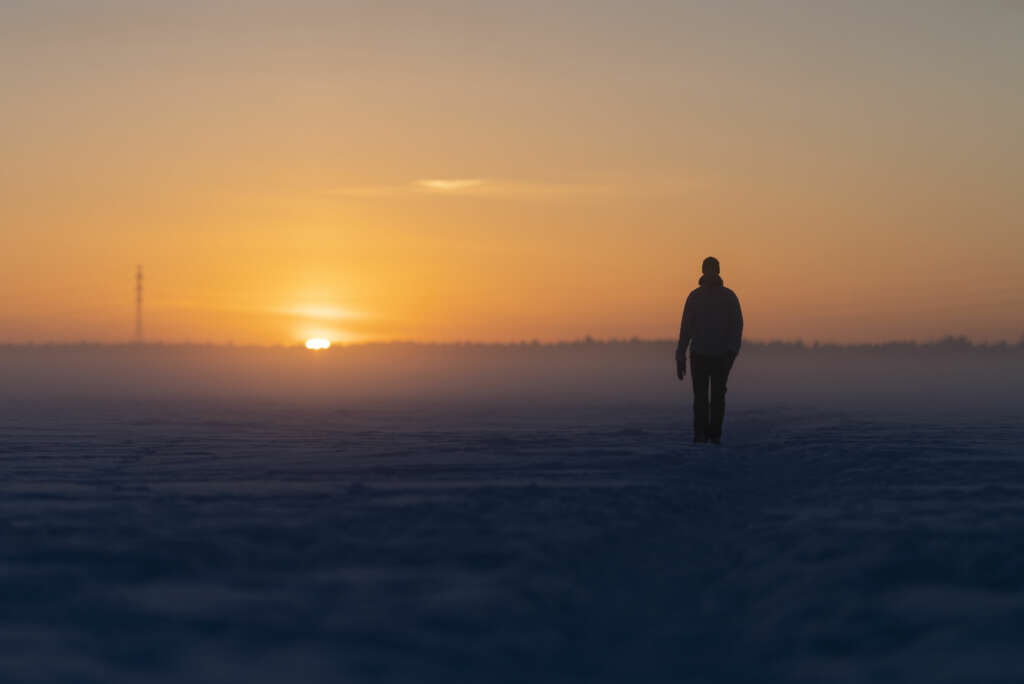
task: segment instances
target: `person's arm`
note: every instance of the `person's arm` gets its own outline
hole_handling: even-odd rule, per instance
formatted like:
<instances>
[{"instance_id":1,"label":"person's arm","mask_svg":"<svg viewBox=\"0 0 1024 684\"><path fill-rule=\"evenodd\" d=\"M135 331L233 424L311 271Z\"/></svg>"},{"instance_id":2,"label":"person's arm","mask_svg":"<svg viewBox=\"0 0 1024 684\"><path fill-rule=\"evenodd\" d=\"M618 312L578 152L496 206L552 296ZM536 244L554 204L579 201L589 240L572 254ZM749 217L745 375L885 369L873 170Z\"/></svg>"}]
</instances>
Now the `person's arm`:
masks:
<instances>
[{"instance_id":1,"label":"person's arm","mask_svg":"<svg viewBox=\"0 0 1024 684\"><path fill-rule=\"evenodd\" d=\"M730 314L729 343L729 350L730 356L734 359L738 354L740 350L742 342L743 320L741 307L738 298L734 294L732 310Z\"/></svg>"},{"instance_id":2,"label":"person's arm","mask_svg":"<svg viewBox=\"0 0 1024 684\"><path fill-rule=\"evenodd\" d=\"M685 357L687 348L691 341L694 323L693 318L693 309L689 296L686 302L681 320L678 344L675 353L677 373L677 377L681 380L685 375Z\"/></svg>"}]
</instances>

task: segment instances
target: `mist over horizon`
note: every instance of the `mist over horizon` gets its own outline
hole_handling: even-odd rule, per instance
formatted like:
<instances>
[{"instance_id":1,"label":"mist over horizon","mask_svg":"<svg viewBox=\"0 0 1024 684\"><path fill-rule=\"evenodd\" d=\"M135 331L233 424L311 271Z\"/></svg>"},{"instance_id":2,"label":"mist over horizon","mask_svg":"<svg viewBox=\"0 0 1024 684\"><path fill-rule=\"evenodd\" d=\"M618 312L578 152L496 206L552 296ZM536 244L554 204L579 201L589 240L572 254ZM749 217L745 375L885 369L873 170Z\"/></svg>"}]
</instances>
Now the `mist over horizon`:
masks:
<instances>
[{"instance_id":1,"label":"mist over horizon","mask_svg":"<svg viewBox=\"0 0 1024 684\"><path fill-rule=\"evenodd\" d=\"M293 403L315 409L363 409L414 405L463 410L475 406L548 406L564 408L635 404L687 411L690 378L681 383L674 375L674 341L580 341L556 344L522 343L504 345L388 343L350 345L317 352L297 347L259 347L203 345L44 345L0 346L0 400L70 401L86 411L89 401L157 400L172 401L191 399ZM730 380L729 404L741 410L785 406L851 411L871 415L884 411L928 417L955 409L985 416L1012 414L1024 409L1024 345L974 345L962 337L932 343L843 346L745 342Z\"/></svg>"},{"instance_id":2,"label":"mist over horizon","mask_svg":"<svg viewBox=\"0 0 1024 684\"><path fill-rule=\"evenodd\" d=\"M1004 350L1024 347L1024 333L1017 339L977 340L965 335L948 335L921 340L897 338L863 342L837 342L797 339L752 339L745 336L742 342L745 348L854 350L876 349L881 350L912 349L953 351L974 350ZM655 345L676 344L674 338L664 337L643 338L638 336L598 338L586 335L581 337L560 339L514 339L499 341L466 339L458 340L377 339L354 341L329 341L333 351L353 348L401 346L412 347L480 347L484 348L529 347L577 347L585 345ZM210 347L236 349L304 349L304 342L267 344L185 340L181 341L147 340L141 341L102 341L83 339L68 341L45 340L0 342L0 349L36 348L41 347L58 349L84 347L107 348Z\"/></svg>"}]
</instances>

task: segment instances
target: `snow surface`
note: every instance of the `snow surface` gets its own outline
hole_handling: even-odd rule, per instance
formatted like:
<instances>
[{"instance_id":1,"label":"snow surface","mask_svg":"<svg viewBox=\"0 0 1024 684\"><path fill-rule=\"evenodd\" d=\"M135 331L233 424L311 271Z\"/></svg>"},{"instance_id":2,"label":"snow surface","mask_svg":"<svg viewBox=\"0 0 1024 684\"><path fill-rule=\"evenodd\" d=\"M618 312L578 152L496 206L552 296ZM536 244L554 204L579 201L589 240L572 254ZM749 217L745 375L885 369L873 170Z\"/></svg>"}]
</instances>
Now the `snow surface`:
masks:
<instances>
[{"instance_id":1,"label":"snow surface","mask_svg":"<svg viewBox=\"0 0 1024 684\"><path fill-rule=\"evenodd\" d=\"M806 388L779 402L749 374L736 377L722 447L689 444L686 385L659 392L608 391L570 400L533 402L498 398L430 401L429 392L368 402L196 396L60 396L61 379L46 391L0 391L0 540L3 601L0 622L0 680L7 682L1020 682L1024 675L1024 420L1019 385L970 390L970 404L942 402L892 408L893 386L874 399L838 401ZM839 368L829 378L859 375Z\"/></svg>"}]
</instances>

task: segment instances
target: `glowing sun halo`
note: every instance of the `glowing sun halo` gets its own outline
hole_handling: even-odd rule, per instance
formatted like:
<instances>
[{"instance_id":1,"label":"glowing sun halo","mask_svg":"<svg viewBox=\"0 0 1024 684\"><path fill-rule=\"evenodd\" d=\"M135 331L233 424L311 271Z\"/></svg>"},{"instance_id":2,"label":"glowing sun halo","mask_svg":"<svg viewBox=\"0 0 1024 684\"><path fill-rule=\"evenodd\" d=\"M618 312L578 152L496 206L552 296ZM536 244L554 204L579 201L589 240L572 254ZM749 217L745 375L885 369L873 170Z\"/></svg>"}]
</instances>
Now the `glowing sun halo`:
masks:
<instances>
[{"instance_id":1,"label":"glowing sun halo","mask_svg":"<svg viewBox=\"0 0 1024 684\"><path fill-rule=\"evenodd\" d=\"M331 343L328 339L322 338L313 338L306 340L305 347L310 350L323 350L331 348Z\"/></svg>"}]
</instances>

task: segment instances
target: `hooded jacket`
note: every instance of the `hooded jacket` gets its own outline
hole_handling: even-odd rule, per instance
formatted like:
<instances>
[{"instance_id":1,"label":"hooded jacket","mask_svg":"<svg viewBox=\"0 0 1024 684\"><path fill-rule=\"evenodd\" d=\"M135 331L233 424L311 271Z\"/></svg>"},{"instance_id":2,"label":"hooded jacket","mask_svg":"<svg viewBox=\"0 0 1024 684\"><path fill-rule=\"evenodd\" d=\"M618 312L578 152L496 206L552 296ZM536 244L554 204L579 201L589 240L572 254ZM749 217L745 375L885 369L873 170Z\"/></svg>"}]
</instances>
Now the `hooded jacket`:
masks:
<instances>
[{"instance_id":1,"label":"hooded jacket","mask_svg":"<svg viewBox=\"0 0 1024 684\"><path fill-rule=\"evenodd\" d=\"M713 356L735 356L739 352L742 340L743 319L739 301L734 292L723 285L723 281L718 275L706 274L699 279L699 287L691 292L687 298L683 312L676 355L677 360L684 360L687 346L691 345L691 354Z\"/></svg>"}]
</instances>

